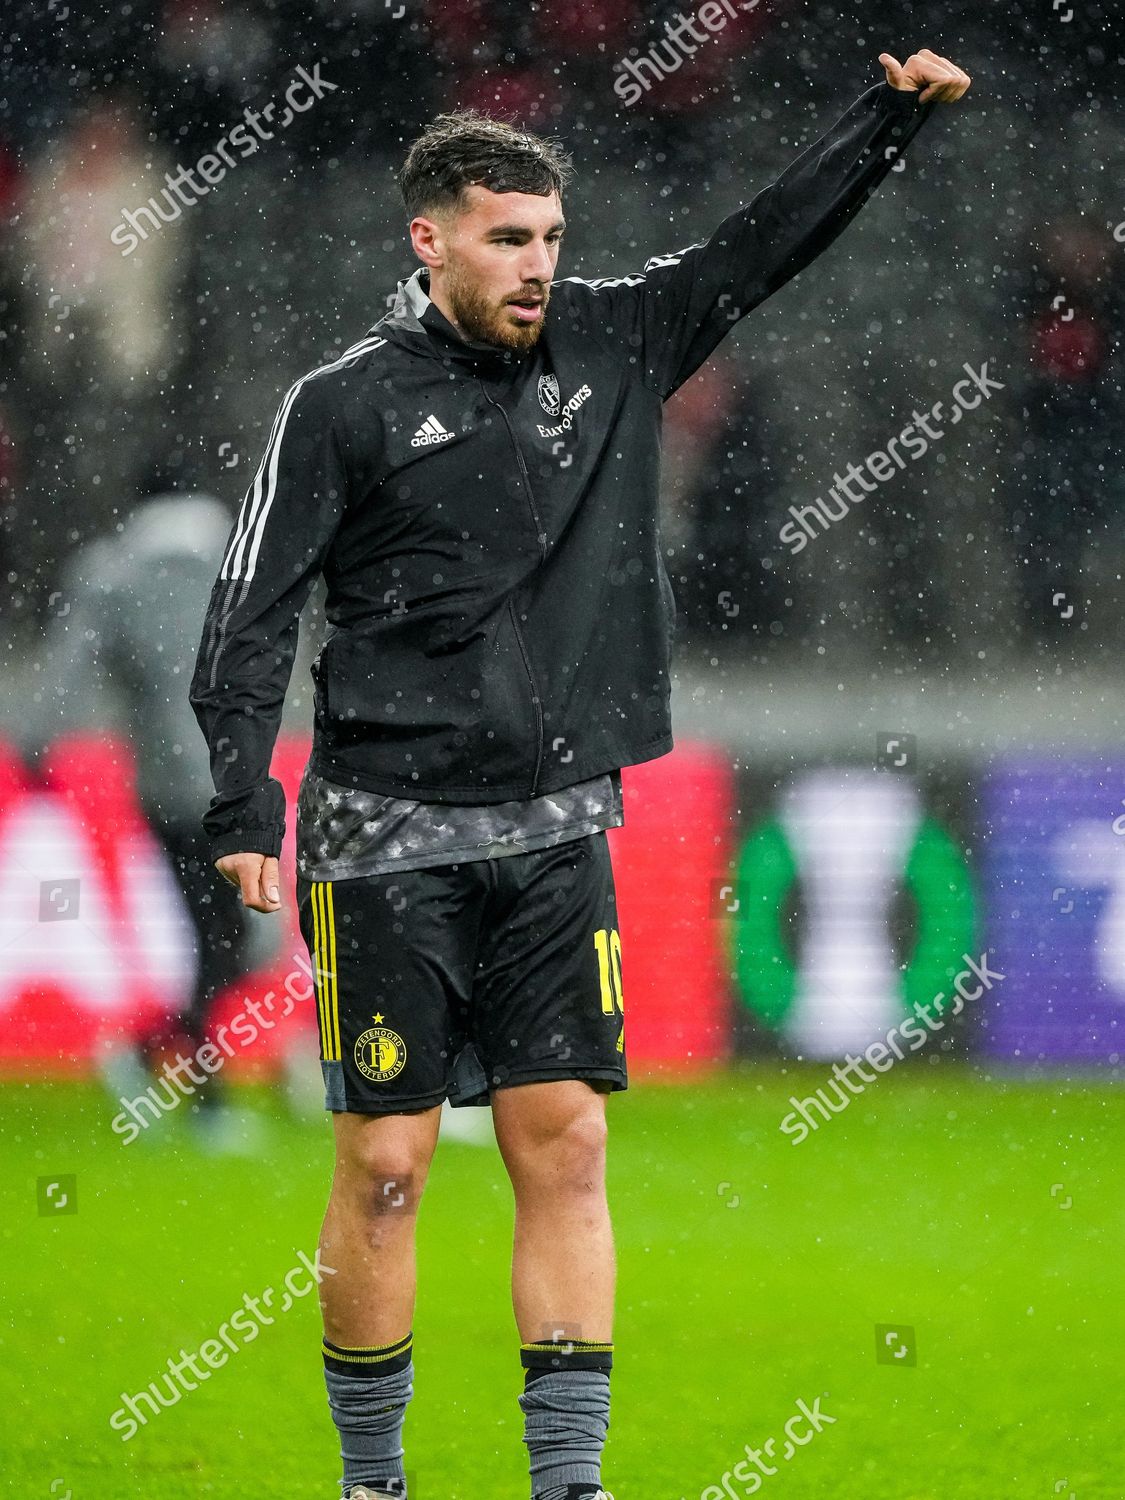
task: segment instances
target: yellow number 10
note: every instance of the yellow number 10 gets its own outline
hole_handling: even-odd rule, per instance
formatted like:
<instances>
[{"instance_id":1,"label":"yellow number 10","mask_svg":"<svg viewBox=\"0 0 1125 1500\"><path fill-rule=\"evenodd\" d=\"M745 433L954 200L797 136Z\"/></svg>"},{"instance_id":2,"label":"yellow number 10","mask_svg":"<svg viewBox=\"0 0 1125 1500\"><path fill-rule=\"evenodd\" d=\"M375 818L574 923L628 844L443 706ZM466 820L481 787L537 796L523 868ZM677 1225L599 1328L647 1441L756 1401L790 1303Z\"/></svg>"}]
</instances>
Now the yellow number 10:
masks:
<instances>
[{"instance_id":1,"label":"yellow number 10","mask_svg":"<svg viewBox=\"0 0 1125 1500\"><path fill-rule=\"evenodd\" d=\"M613 1014L615 1008L623 1014L624 1010L621 965L621 940L617 930L600 929L594 933L595 947L598 955L602 1012L609 1015Z\"/></svg>"}]
</instances>

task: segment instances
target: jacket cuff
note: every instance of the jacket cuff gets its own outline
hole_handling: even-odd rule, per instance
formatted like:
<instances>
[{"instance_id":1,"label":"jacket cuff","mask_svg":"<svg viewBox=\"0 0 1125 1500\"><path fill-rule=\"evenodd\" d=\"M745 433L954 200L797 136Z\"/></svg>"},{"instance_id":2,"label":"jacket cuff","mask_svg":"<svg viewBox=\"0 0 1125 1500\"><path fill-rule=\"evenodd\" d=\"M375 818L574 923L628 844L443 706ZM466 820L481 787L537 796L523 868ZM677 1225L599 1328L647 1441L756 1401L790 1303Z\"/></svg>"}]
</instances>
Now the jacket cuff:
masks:
<instances>
[{"instance_id":1,"label":"jacket cuff","mask_svg":"<svg viewBox=\"0 0 1125 1500\"><path fill-rule=\"evenodd\" d=\"M885 107L905 116L912 116L917 110L921 90L909 89L898 89L884 80L879 86L882 92L881 102Z\"/></svg>"},{"instance_id":2,"label":"jacket cuff","mask_svg":"<svg viewBox=\"0 0 1125 1500\"><path fill-rule=\"evenodd\" d=\"M276 831L261 829L238 831L211 840L210 853L212 864L230 854L252 852L279 859L284 836L284 827Z\"/></svg>"},{"instance_id":3,"label":"jacket cuff","mask_svg":"<svg viewBox=\"0 0 1125 1500\"><path fill-rule=\"evenodd\" d=\"M283 787L275 778L269 778L265 783L238 793L216 796L202 819L203 829L210 842L212 862L229 854L244 852L254 852L279 859L285 831L285 799Z\"/></svg>"}]
</instances>

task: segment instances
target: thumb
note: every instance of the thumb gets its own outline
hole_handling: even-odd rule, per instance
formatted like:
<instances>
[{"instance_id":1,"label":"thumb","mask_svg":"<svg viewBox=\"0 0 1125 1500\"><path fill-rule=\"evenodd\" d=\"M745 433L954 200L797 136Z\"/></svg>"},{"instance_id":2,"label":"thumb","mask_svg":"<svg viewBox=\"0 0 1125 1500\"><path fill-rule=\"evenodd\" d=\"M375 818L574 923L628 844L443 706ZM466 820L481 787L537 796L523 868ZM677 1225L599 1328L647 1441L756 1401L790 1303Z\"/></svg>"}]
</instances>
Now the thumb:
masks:
<instances>
[{"instance_id":1,"label":"thumb","mask_svg":"<svg viewBox=\"0 0 1125 1500\"><path fill-rule=\"evenodd\" d=\"M903 87L904 72L902 67L890 53L881 53L878 59L885 69L888 83L897 88Z\"/></svg>"},{"instance_id":2,"label":"thumb","mask_svg":"<svg viewBox=\"0 0 1125 1500\"><path fill-rule=\"evenodd\" d=\"M279 878L279 862L277 858L267 856L263 862L260 879L262 898L274 904L280 904Z\"/></svg>"}]
</instances>

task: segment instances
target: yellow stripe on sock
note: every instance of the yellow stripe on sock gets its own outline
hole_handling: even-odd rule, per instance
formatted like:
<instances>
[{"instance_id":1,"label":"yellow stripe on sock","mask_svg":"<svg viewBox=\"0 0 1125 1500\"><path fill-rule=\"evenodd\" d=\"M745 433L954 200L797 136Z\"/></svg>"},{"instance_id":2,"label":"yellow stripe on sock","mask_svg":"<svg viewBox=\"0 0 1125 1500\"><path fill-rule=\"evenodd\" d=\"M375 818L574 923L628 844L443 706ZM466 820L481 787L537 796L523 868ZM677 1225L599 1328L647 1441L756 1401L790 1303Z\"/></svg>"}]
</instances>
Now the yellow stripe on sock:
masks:
<instances>
[{"instance_id":1,"label":"yellow stripe on sock","mask_svg":"<svg viewBox=\"0 0 1125 1500\"><path fill-rule=\"evenodd\" d=\"M354 1354L373 1354L388 1351L400 1351L412 1342L412 1332L396 1340L382 1345L370 1346L339 1346L343 1352ZM326 1337L323 1341L326 1347L330 1344Z\"/></svg>"},{"instance_id":2,"label":"yellow stripe on sock","mask_svg":"<svg viewBox=\"0 0 1125 1500\"><path fill-rule=\"evenodd\" d=\"M409 1339L390 1346L378 1346L372 1349L360 1349L344 1352L329 1347L326 1343L322 1344L323 1353L329 1358L345 1362L364 1363L373 1363L384 1362L398 1356L411 1346Z\"/></svg>"},{"instance_id":3,"label":"yellow stripe on sock","mask_svg":"<svg viewBox=\"0 0 1125 1500\"><path fill-rule=\"evenodd\" d=\"M520 1344L521 1349L528 1351L549 1351L558 1349L562 1347L569 1347L578 1352L612 1352L614 1345L610 1343L599 1343L577 1340L562 1339L558 1341L545 1341Z\"/></svg>"}]
</instances>

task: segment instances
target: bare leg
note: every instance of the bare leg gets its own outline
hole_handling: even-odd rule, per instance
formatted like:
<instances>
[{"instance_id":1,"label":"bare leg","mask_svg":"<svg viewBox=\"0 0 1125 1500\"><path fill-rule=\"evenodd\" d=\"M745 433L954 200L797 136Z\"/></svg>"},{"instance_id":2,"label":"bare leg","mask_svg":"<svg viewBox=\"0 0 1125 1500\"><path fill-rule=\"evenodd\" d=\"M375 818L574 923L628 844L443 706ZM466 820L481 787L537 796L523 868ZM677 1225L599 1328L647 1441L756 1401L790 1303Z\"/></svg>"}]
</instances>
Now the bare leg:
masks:
<instances>
[{"instance_id":1,"label":"bare leg","mask_svg":"<svg viewBox=\"0 0 1125 1500\"><path fill-rule=\"evenodd\" d=\"M416 1213L437 1139L440 1108L406 1114L374 1115L334 1112L336 1162L331 1191L320 1239L321 1265L336 1272L323 1278L320 1288L326 1338L341 1347L358 1348L388 1344L405 1337L412 1327L416 1284L415 1237Z\"/></svg>"},{"instance_id":2,"label":"bare leg","mask_svg":"<svg viewBox=\"0 0 1125 1500\"><path fill-rule=\"evenodd\" d=\"M606 1096L579 1079L511 1086L494 1091L492 1105L498 1143L514 1189L516 1208L512 1274L513 1307L521 1341L530 1342L559 1337L611 1342L615 1277L615 1256L605 1186Z\"/></svg>"}]
</instances>

